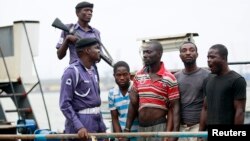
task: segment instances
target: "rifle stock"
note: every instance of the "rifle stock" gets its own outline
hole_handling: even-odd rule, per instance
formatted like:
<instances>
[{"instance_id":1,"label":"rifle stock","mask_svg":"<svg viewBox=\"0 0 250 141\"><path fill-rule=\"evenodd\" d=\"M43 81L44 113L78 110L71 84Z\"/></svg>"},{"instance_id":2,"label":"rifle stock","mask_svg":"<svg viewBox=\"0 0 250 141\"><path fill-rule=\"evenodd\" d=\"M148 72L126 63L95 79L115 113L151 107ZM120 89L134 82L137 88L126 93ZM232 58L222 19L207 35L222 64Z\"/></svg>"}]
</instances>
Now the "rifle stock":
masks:
<instances>
[{"instance_id":1,"label":"rifle stock","mask_svg":"<svg viewBox=\"0 0 250 141\"><path fill-rule=\"evenodd\" d=\"M63 24L60 19L56 18L52 24L53 27L57 28L69 33L69 31L68 27Z\"/></svg>"},{"instance_id":2,"label":"rifle stock","mask_svg":"<svg viewBox=\"0 0 250 141\"><path fill-rule=\"evenodd\" d=\"M75 33L69 29L68 28L65 24L62 23L60 19L57 18L53 21L52 26L54 27L62 30L70 34L75 35ZM113 67L114 63L113 65L113 60L105 55L102 51L100 54L100 55L103 60L112 67ZM101 45L103 44L99 41ZM76 35L78 38L80 37ZM107 51L106 48L105 51Z\"/></svg>"}]
</instances>

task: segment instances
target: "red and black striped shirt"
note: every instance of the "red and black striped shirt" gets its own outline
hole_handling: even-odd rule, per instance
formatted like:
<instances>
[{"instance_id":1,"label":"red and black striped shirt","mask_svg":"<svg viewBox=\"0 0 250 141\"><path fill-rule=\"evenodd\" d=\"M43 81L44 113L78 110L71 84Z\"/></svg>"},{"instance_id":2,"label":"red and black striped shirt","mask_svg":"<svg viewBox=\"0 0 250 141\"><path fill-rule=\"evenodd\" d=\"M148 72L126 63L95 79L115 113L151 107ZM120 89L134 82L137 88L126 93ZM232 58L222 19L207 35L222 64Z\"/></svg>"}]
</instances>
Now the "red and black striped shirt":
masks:
<instances>
[{"instance_id":1,"label":"red and black striped shirt","mask_svg":"<svg viewBox=\"0 0 250 141\"><path fill-rule=\"evenodd\" d=\"M162 78L157 81L152 81L150 77L148 72L146 71L146 67L136 73L136 74L133 81L134 81L132 89L139 95L139 110L140 110L145 107L153 107L162 109L166 110L168 109L167 105L169 101L174 100L179 98L179 94L178 85L177 81L175 77L172 73L165 69L164 64L165 63L161 62L161 67L159 71L156 73Z\"/></svg>"}]
</instances>

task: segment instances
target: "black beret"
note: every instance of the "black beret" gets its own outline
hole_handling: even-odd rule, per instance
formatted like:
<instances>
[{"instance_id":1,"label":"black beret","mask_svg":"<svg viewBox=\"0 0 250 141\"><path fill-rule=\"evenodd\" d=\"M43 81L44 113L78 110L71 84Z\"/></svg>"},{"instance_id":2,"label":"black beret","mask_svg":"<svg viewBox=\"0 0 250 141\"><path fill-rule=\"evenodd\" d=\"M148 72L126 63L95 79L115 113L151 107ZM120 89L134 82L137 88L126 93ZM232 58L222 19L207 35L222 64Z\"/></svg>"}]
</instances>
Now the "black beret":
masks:
<instances>
[{"instance_id":1,"label":"black beret","mask_svg":"<svg viewBox=\"0 0 250 141\"><path fill-rule=\"evenodd\" d=\"M85 38L81 39L77 41L75 46L77 46L75 47L79 49L80 48L88 47L97 43L99 43L97 39L95 38Z\"/></svg>"},{"instance_id":2,"label":"black beret","mask_svg":"<svg viewBox=\"0 0 250 141\"><path fill-rule=\"evenodd\" d=\"M91 3L83 1L83 2L78 3L75 8L75 9L84 8L88 7L93 8L94 5Z\"/></svg>"}]
</instances>

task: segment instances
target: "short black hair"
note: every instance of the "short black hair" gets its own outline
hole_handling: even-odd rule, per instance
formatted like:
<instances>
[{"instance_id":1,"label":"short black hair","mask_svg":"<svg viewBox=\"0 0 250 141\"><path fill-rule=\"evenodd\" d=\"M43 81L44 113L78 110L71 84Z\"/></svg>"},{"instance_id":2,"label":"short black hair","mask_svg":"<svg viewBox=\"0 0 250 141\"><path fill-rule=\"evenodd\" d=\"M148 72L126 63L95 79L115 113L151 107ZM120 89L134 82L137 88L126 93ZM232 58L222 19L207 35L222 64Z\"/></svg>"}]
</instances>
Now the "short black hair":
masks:
<instances>
[{"instance_id":1,"label":"short black hair","mask_svg":"<svg viewBox=\"0 0 250 141\"><path fill-rule=\"evenodd\" d=\"M179 51L181 51L182 46L186 44L190 44L189 43L194 45L194 46L196 50L196 52L198 52L198 48L197 48L196 44L190 41L184 41L179 48Z\"/></svg>"},{"instance_id":2,"label":"short black hair","mask_svg":"<svg viewBox=\"0 0 250 141\"><path fill-rule=\"evenodd\" d=\"M163 48L161 43L159 41L155 40L151 40L146 42L145 43L145 44L153 47L158 51L162 53L163 52Z\"/></svg>"},{"instance_id":3,"label":"short black hair","mask_svg":"<svg viewBox=\"0 0 250 141\"><path fill-rule=\"evenodd\" d=\"M119 66L120 67L125 67L126 68L128 72L130 72L130 68L128 64L124 61L119 61L115 63L113 69L114 67L113 72L115 74Z\"/></svg>"},{"instance_id":4,"label":"short black hair","mask_svg":"<svg viewBox=\"0 0 250 141\"><path fill-rule=\"evenodd\" d=\"M220 56L224 58L226 61L228 56L228 51L225 45L221 44L216 44L212 46L211 45L210 49L217 49Z\"/></svg>"}]
</instances>

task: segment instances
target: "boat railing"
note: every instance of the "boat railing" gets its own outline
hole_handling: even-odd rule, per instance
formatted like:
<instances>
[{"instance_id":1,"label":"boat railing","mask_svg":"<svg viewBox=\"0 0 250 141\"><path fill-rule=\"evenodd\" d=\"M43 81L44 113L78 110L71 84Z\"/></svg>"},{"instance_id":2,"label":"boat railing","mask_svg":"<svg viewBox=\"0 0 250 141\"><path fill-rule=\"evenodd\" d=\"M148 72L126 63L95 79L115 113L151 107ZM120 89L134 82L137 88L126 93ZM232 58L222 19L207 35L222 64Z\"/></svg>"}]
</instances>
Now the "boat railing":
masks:
<instances>
[{"instance_id":1,"label":"boat railing","mask_svg":"<svg viewBox=\"0 0 250 141\"><path fill-rule=\"evenodd\" d=\"M179 137L183 138L192 137L196 137L207 138L208 136L208 132L204 131L205 132L138 132L120 133L90 133L88 134L90 139L92 139L92 141L94 141L98 138L129 138L134 137L138 138L149 137L163 138L168 137ZM35 139L33 140L40 139L77 139L80 137L76 134L34 134L24 135L20 135L2 134L4 135L0 135L0 140L7 139Z\"/></svg>"}]
</instances>

